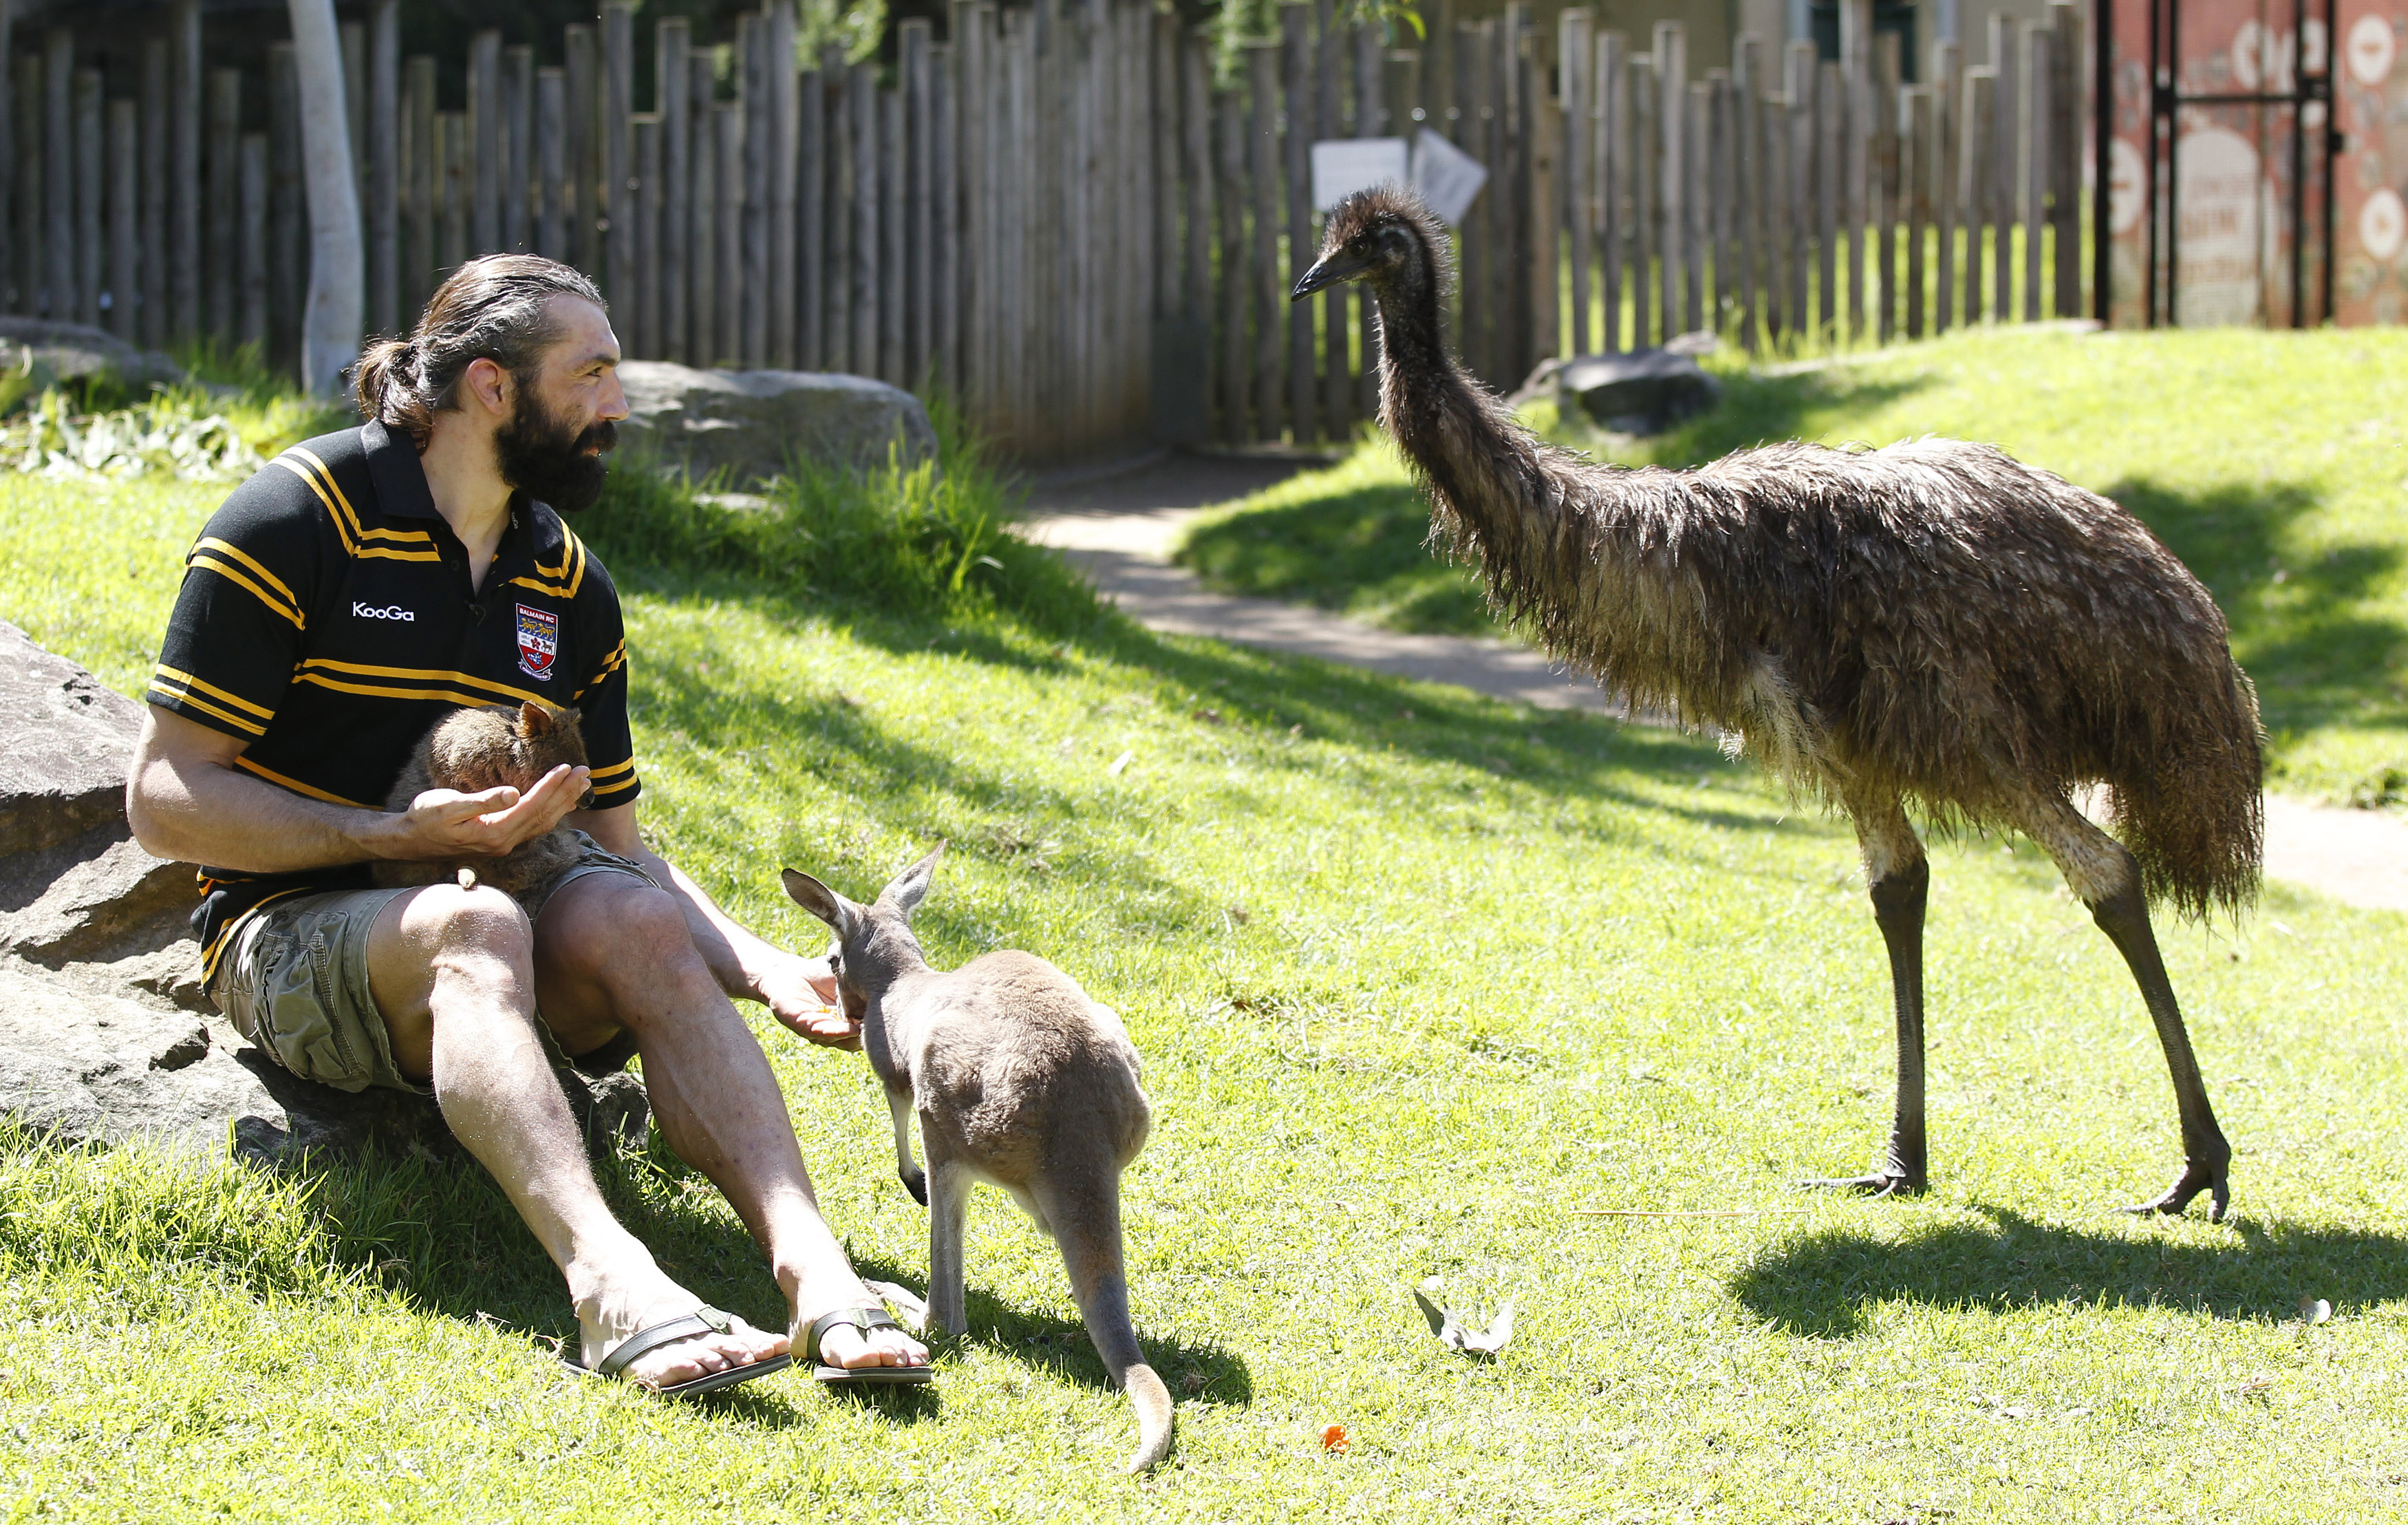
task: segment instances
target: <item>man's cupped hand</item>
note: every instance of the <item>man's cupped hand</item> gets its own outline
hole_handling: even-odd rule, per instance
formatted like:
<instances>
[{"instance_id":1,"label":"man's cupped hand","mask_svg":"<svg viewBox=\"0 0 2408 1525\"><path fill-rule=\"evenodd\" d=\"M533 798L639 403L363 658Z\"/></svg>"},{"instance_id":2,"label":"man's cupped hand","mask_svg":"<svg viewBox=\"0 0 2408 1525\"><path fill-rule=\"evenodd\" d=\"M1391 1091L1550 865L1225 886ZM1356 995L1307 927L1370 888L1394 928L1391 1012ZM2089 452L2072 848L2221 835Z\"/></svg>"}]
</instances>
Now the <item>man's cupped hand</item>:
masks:
<instances>
[{"instance_id":1,"label":"man's cupped hand","mask_svg":"<svg viewBox=\"0 0 2408 1525\"><path fill-rule=\"evenodd\" d=\"M554 768L525 793L506 785L472 794L446 789L432 789L416 796L405 816L408 850L392 855L397 857L437 859L480 856L498 856L557 827L580 805L590 778L590 769L564 764Z\"/></svg>"}]
</instances>

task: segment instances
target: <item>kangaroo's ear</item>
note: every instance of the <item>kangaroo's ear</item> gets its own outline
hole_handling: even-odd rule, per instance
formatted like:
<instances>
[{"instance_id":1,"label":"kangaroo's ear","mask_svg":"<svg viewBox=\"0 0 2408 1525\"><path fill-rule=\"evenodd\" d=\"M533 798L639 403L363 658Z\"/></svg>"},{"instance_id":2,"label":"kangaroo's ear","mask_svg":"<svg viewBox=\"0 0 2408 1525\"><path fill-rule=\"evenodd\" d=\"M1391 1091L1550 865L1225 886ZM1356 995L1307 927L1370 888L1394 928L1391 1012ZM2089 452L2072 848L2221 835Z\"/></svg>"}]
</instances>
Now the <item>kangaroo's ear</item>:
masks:
<instances>
[{"instance_id":1,"label":"kangaroo's ear","mask_svg":"<svg viewBox=\"0 0 2408 1525\"><path fill-rule=\"evenodd\" d=\"M931 885L933 874L944 850L941 842L935 850L907 869L887 885L880 899L893 902L907 918L913 913L925 897Z\"/></svg>"},{"instance_id":2,"label":"kangaroo's ear","mask_svg":"<svg viewBox=\"0 0 2408 1525\"><path fill-rule=\"evenodd\" d=\"M545 736L554 728L555 724L552 714L543 706L532 700L523 702L520 713L520 728L522 735L531 739Z\"/></svg>"},{"instance_id":3,"label":"kangaroo's ear","mask_svg":"<svg viewBox=\"0 0 2408 1525\"><path fill-rule=\"evenodd\" d=\"M785 890L796 903L831 927L840 942L848 941L854 935L863 915L861 909L808 874L789 869L783 871L781 878Z\"/></svg>"}]
</instances>

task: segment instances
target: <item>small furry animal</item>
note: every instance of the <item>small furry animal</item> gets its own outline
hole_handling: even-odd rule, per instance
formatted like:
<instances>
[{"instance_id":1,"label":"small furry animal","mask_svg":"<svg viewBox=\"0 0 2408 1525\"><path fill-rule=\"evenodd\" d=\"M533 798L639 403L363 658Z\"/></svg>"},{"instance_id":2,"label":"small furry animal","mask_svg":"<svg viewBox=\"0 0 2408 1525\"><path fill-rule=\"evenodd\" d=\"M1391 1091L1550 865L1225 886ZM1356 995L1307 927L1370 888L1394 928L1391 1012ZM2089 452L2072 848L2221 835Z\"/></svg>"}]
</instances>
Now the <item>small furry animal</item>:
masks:
<instances>
[{"instance_id":1,"label":"small furry animal","mask_svg":"<svg viewBox=\"0 0 2408 1525\"><path fill-rule=\"evenodd\" d=\"M418 795L437 787L473 794L503 785L527 791L556 765L583 766L587 760L577 712L530 700L518 707L499 706L458 709L433 727L396 782L386 801L387 811L406 811ZM561 827L524 842L507 855L450 860L380 861L371 868L372 882L383 888L437 884L455 877L463 889L480 883L515 896L573 862L580 849L569 829Z\"/></svg>"},{"instance_id":2,"label":"small furry animal","mask_svg":"<svg viewBox=\"0 0 2408 1525\"><path fill-rule=\"evenodd\" d=\"M900 1176L914 1197L931 1209L927 1325L953 1334L966 1332L964 1251L968 1188L981 1180L1002 1188L1059 1245L1086 1330L1113 1379L1128 1391L1141 1433L1127 1470L1140 1472L1163 1459L1172 1439L1173 1409L1167 1388L1142 1357L1129 1315L1117 1180L1148 1139L1151 1107L1140 1086L1140 1061L1118 1016L1050 962L1024 951L993 951L951 972L929 968L908 924L929 887L941 847L904 870L865 909L809 875L788 869L781 877L789 896L836 931L835 972L847 1013L862 1023L863 1050L887 1094ZM916 1112L927 1160L925 1173L912 1160L909 1122Z\"/></svg>"}]
</instances>

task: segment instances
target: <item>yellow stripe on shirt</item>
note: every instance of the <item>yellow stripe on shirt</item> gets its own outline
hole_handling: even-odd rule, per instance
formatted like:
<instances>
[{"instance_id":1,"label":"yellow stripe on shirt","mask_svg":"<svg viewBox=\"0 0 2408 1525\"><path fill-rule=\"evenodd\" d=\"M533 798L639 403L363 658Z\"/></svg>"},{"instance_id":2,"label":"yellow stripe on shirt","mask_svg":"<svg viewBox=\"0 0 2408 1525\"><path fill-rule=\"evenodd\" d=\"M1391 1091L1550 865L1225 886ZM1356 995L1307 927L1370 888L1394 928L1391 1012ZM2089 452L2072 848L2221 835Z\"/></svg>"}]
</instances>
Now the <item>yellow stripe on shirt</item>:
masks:
<instances>
[{"instance_id":1,"label":"yellow stripe on shirt","mask_svg":"<svg viewBox=\"0 0 2408 1525\"><path fill-rule=\"evenodd\" d=\"M196 689L246 710L265 720L273 720L275 712L188 673L160 664L155 669L156 673L182 685Z\"/></svg>"},{"instance_id":2,"label":"yellow stripe on shirt","mask_svg":"<svg viewBox=\"0 0 2408 1525\"><path fill-rule=\"evenodd\" d=\"M254 762L247 756L237 756L235 760L236 767L292 791L324 802L362 809L372 808L355 801L273 771Z\"/></svg>"},{"instance_id":3,"label":"yellow stripe on shirt","mask_svg":"<svg viewBox=\"0 0 2408 1525\"><path fill-rule=\"evenodd\" d=\"M187 561L188 568L208 570L241 587L258 598L269 611L294 625L297 628L304 628L304 620L300 612L264 589L237 566L219 559L214 553L195 550Z\"/></svg>"},{"instance_id":4,"label":"yellow stripe on shirt","mask_svg":"<svg viewBox=\"0 0 2408 1525\"><path fill-rule=\"evenodd\" d=\"M434 540L429 532L421 530L404 530L382 527L367 528L363 526L334 474L320 458L303 446L294 445L286 453L298 456L313 468L325 486L333 495L335 503L362 540L380 539L403 542L422 542L431 546Z\"/></svg>"},{"instance_id":5,"label":"yellow stripe on shirt","mask_svg":"<svg viewBox=\"0 0 2408 1525\"><path fill-rule=\"evenodd\" d=\"M266 727L219 707L163 679L154 677L146 690L171 707L194 709L215 717L251 735L265 737Z\"/></svg>"},{"instance_id":6,"label":"yellow stripe on shirt","mask_svg":"<svg viewBox=\"0 0 2408 1525\"><path fill-rule=\"evenodd\" d=\"M534 700L550 703L541 694L452 670L410 669L343 662L329 658L311 658L305 661L295 681L319 682L322 686L341 687L322 674L337 673L358 678L380 678L430 684L459 684L491 691L486 697L456 698L455 702L490 706L499 701L495 696L514 701ZM392 693L391 689L347 689L343 691ZM430 687L424 695L407 694L403 697L435 697L436 690Z\"/></svg>"}]
</instances>

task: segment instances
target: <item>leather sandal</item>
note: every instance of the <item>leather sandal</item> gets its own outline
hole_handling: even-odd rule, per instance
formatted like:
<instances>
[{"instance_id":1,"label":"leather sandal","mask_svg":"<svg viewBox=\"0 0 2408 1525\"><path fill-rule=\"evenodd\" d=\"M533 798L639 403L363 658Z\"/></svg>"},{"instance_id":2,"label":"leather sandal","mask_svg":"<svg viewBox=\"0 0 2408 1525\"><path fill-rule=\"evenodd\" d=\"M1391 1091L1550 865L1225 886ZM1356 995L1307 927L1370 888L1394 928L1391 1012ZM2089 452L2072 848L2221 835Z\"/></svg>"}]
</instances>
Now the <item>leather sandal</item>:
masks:
<instances>
[{"instance_id":1,"label":"leather sandal","mask_svg":"<svg viewBox=\"0 0 2408 1525\"><path fill-rule=\"evenodd\" d=\"M820 1360L821 1342L825 1332L838 1326L852 1326L866 1336L873 1328L902 1329L882 1308L867 1307L832 1311L812 1322L799 1343L801 1359L813 1362L815 1379L827 1385L896 1385L926 1383L934 1378L933 1367L927 1364L850 1368L829 1365Z\"/></svg>"}]
</instances>

